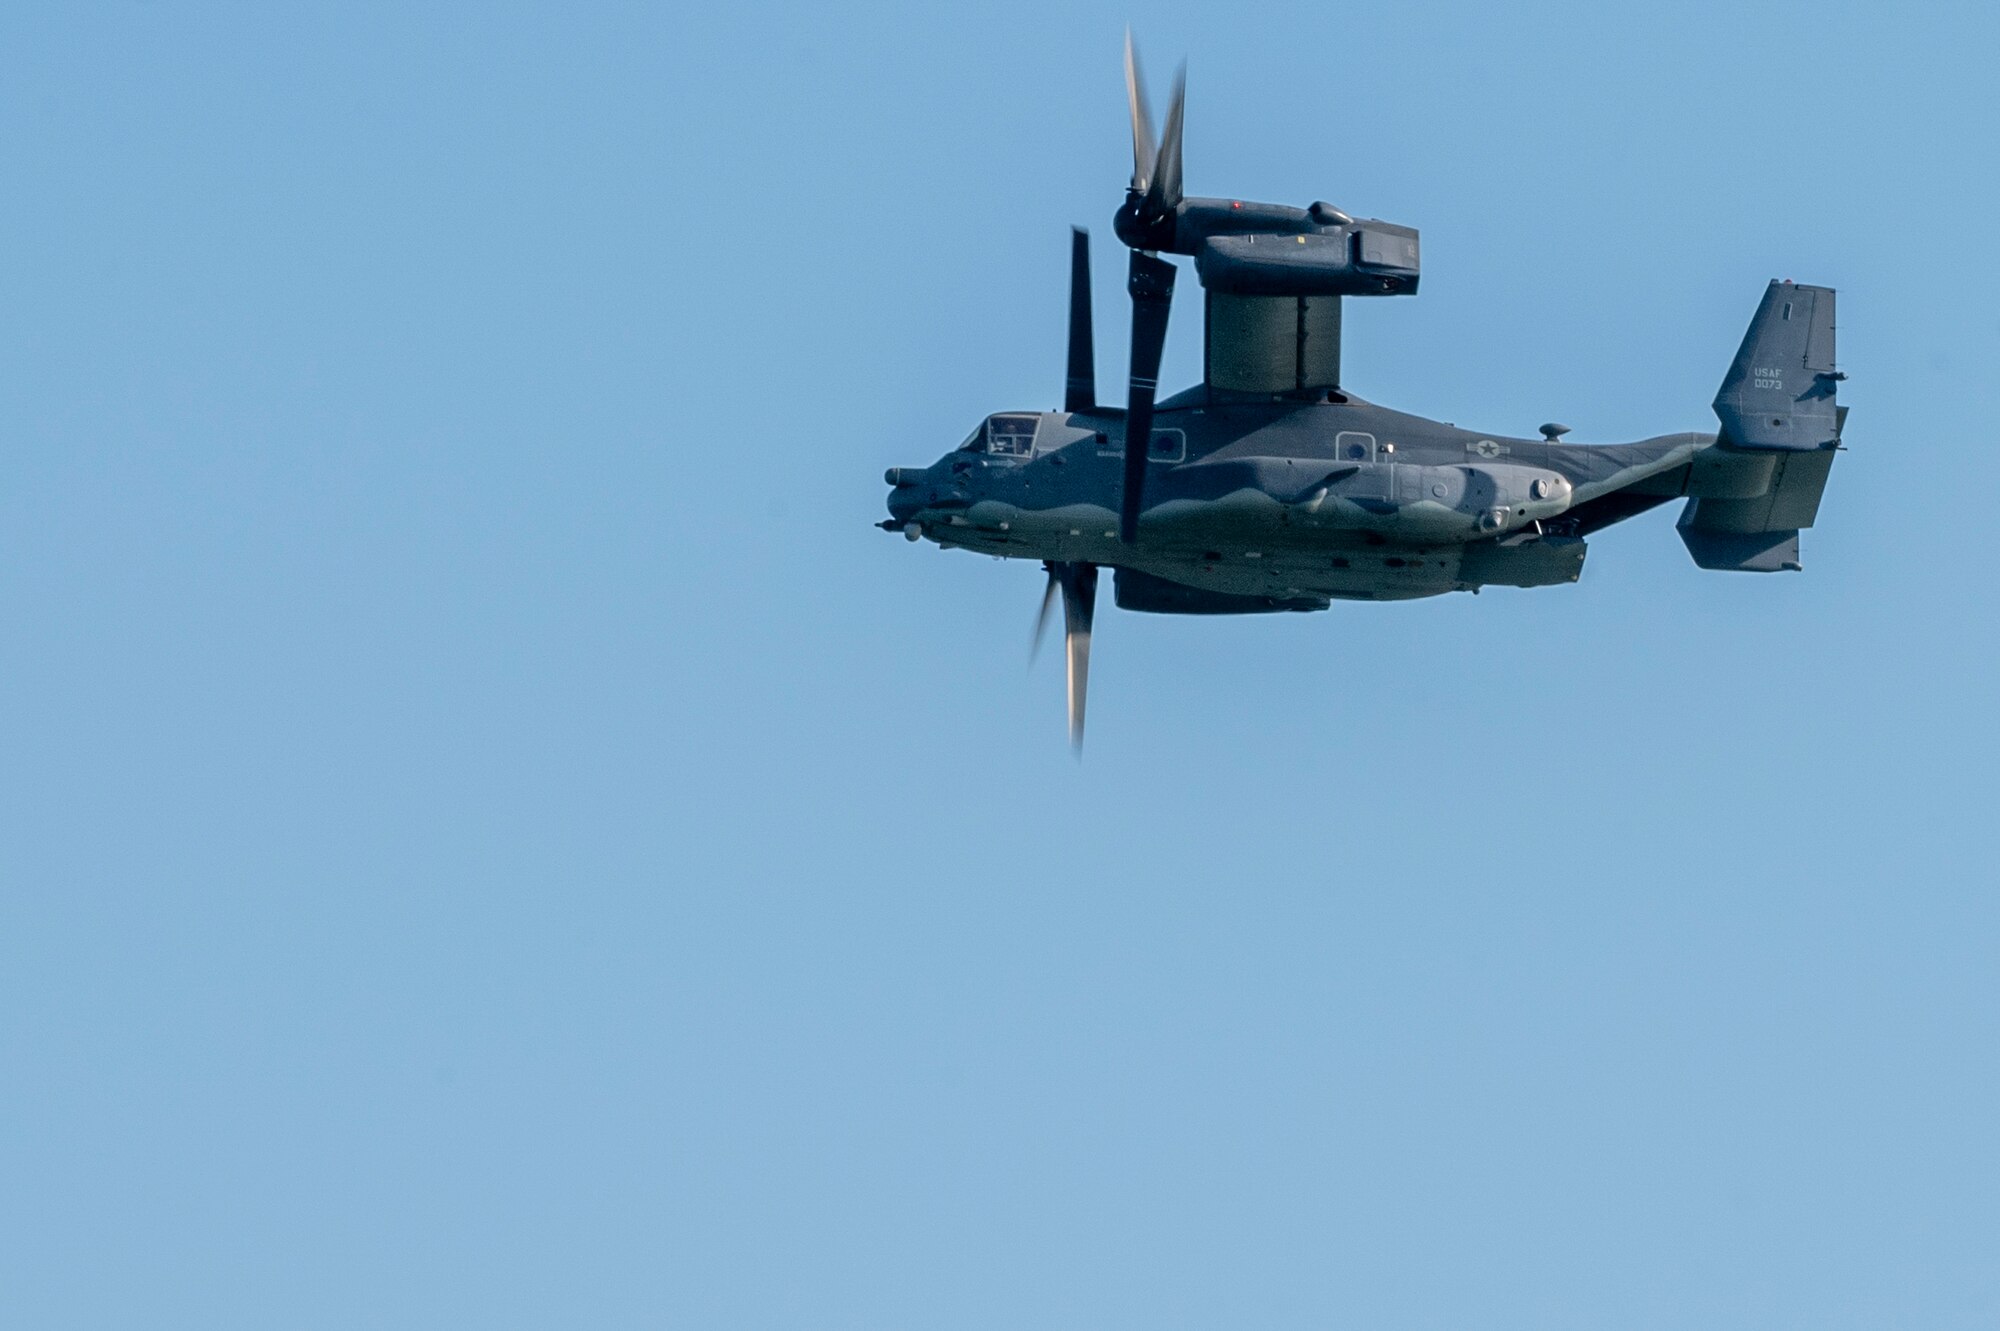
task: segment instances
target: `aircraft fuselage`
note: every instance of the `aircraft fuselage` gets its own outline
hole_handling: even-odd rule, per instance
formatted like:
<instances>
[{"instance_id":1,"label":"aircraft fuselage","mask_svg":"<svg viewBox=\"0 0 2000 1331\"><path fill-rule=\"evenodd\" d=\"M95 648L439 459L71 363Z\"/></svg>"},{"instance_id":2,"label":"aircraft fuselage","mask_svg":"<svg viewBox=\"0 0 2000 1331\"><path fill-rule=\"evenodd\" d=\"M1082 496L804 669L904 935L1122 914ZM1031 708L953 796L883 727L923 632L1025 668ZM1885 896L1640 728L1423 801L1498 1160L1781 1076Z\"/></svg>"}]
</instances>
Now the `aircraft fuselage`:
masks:
<instances>
[{"instance_id":1,"label":"aircraft fuselage","mask_svg":"<svg viewBox=\"0 0 2000 1331\"><path fill-rule=\"evenodd\" d=\"M1564 522L1565 517L1614 490L1658 495L1754 492L1755 455L1717 456L1715 436L1683 432L1625 445L1580 445L1475 432L1353 400L1216 401L1197 390L1162 404L1154 419L1138 541L1124 544L1116 531L1125 444L1122 412L996 413L964 445L928 468L891 471L890 523L913 538L1004 557L1111 565L1227 596L1265 598L1276 608L1318 609L1330 599L1407 599L1492 584L1534 586L1575 581L1583 564L1583 533L1603 522Z\"/></svg>"}]
</instances>

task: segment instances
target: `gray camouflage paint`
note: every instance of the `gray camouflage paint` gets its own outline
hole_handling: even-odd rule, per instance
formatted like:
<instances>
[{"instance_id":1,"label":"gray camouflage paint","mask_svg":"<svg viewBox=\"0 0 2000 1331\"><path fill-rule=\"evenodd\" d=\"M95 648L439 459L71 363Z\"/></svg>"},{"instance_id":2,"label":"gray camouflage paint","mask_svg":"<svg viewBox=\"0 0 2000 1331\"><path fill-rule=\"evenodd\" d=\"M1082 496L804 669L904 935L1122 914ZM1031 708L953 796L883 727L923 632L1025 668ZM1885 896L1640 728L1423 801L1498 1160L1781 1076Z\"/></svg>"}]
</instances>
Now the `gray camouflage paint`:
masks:
<instances>
[{"instance_id":1,"label":"gray camouflage paint","mask_svg":"<svg viewBox=\"0 0 2000 1331\"><path fill-rule=\"evenodd\" d=\"M1577 581L1587 533L1676 497L1689 500L1679 530L1701 566L1761 572L1798 567L1797 529L1811 525L1845 413L1834 404L1832 291L1773 282L1716 400L1724 435L1680 433L1619 445L1583 445L1474 432L1367 403L1336 391L1317 398L1243 400L1199 386L1160 403L1152 429L1172 457L1149 462L1138 541L1128 546L1117 538L1123 438L1123 412L1038 413L1029 455L968 451L983 435L926 468L891 470L888 528L941 545L1004 557L1118 568L1118 604L1132 609L1187 613L1324 608L1333 599L1402 600L1494 585L1539 586Z\"/></svg>"}]
</instances>

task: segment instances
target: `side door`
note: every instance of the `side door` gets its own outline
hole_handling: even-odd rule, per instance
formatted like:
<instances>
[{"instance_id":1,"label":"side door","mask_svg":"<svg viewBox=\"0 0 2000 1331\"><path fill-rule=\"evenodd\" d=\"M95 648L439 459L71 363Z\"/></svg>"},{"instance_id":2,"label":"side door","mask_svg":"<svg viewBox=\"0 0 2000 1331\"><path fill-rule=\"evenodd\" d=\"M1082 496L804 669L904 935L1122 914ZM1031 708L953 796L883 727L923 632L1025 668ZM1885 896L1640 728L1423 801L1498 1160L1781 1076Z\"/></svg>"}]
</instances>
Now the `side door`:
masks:
<instances>
[{"instance_id":1,"label":"side door","mask_svg":"<svg viewBox=\"0 0 2000 1331\"><path fill-rule=\"evenodd\" d=\"M1335 438L1335 453L1339 463L1360 465L1360 472L1342 486L1343 493L1368 508L1385 513L1395 507L1394 468L1372 433L1342 430Z\"/></svg>"}]
</instances>

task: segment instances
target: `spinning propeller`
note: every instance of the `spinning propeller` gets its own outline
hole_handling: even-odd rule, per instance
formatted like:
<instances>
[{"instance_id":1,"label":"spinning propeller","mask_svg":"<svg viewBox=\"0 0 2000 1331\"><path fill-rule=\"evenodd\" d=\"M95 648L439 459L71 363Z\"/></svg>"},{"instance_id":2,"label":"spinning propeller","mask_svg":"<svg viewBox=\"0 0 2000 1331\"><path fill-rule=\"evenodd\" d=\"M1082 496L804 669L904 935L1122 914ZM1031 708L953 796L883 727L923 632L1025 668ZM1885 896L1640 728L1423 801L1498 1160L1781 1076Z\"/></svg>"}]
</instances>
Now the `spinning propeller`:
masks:
<instances>
[{"instance_id":1,"label":"spinning propeller","mask_svg":"<svg viewBox=\"0 0 2000 1331\"><path fill-rule=\"evenodd\" d=\"M1031 649L1031 663L1040 646L1054 600L1060 590L1064 608L1068 715L1071 743L1080 754L1084 725L1092 625L1099 571L1097 565L1084 562L1046 562L1049 578L1037 617Z\"/></svg>"},{"instance_id":2,"label":"spinning propeller","mask_svg":"<svg viewBox=\"0 0 2000 1331\"><path fill-rule=\"evenodd\" d=\"M1136 544L1156 396L1176 270L1153 251L1172 247L1183 197L1181 148L1186 66L1177 71L1163 132L1156 141L1138 57L1129 30L1126 37L1125 74L1133 137L1134 168L1124 204L1114 220L1114 231L1132 250L1127 282L1133 310L1119 532L1124 544ZM1084 725L1091 636L1099 569L1093 563L1052 561L1045 565L1049 578L1037 617L1031 654L1038 649L1058 593L1064 606L1069 726L1072 743L1080 753ZM1094 358L1087 231L1073 227L1067 376L1065 411L1096 411Z\"/></svg>"},{"instance_id":3,"label":"spinning propeller","mask_svg":"<svg viewBox=\"0 0 2000 1331\"><path fill-rule=\"evenodd\" d=\"M1186 66L1177 71L1163 132L1155 144L1139 60L1129 30L1126 37L1125 70L1133 137L1134 168L1125 203L1114 220L1114 231L1131 249L1127 287L1133 306L1123 474L1120 501L1120 537L1127 545L1136 543L1156 393L1176 273L1174 266L1153 252L1173 245L1178 209L1182 201L1182 131Z\"/></svg>"}]
</instances>

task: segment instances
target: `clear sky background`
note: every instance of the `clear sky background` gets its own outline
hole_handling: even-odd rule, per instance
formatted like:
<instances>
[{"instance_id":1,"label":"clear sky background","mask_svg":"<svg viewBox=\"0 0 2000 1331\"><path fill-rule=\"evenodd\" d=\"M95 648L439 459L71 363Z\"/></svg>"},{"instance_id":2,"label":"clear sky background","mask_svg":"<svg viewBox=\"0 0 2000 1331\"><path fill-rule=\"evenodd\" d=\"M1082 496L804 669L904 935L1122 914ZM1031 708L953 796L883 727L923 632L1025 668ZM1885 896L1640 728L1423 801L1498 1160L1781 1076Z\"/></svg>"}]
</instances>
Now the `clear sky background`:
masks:
<instances>
[{"instance_id":1,"label":"clear sky background","mask_svg":"<svg viewBox=\"0 0 2000 1331\"><path fill-rule=\"evenodd\" d=\"M1109 6L1021 0L973 6L18 5L0 28L0 1324L23 1327L1992 1327L2000 1318L2000 998L1994 706L2000 23L1989 5ZM1800 576L1697 571L1661 510L1595 538L1581 585L1234 621L1100 614L1087 756L1067 750L1058 653L1025 665L1041 573L881 533L883 467L932 461L987 411L1060 401L1067 226L1095 229L1101 379L1123 381L1126 316L1109 222L1130 166L1118 60L1130 19L1161 87L1189 55L1189 190L1339 207L1423 228L1423 295L1349 307L1346 381L1366 398L1500 432L1563 419L1587 442L1714 426L1708 402L1770 277L1837 286L1848 435ZM1198 304L1176 310L1166 381L1199 377Z\"/></svg>"}]
</instances>

